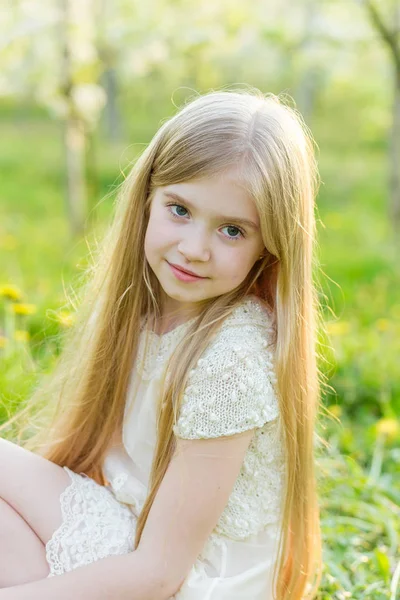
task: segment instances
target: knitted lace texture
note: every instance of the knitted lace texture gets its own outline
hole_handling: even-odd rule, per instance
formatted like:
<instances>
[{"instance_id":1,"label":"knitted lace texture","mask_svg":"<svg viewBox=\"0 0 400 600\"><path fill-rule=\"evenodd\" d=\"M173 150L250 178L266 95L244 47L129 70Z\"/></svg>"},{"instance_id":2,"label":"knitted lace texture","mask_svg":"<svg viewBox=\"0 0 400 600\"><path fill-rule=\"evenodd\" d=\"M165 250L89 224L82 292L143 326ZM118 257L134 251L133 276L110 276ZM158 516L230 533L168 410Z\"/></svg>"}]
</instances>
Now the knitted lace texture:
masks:
<instances>
[{"instance_id":1,"label":"knitted lace texture","mask_svg":"<svg viewBox=\"0 0 400 600\"><path fill-rule=\"evenodd\" d=\"M236 308L224 322L216 336L206 349L191 372L177 420L173 430L176 436L185 439L205 439L231 435L251 429L256 429L248 449L239 475L235 483L227 505L220 518L214 532L232 539L241 540L264 529L267 525L279 522L282 502L283 481L285 469L284 452L280 424L279 406L276 391L276 377L274 367L273 328L270 314L256 300L248 299Z\"/></svg>"},{"instance_id":2,"label":"knitted lace texture","mask_svg":"<svg viewBox=\"0 0 400 600\"><path fill-rule=\"evenodd\" d=\"M133 551L136 521L129 508L116 500L111 490L98 484L94 480L83 474L78 474L65 467L63 469L70 475L71 482L60 496L60 500L62 516L62 524L54 533L46 545L46 558L50 568L49 577L66 573L80 566L87 565L107 556L126 554Z\"/></svg>"}]
</instances>

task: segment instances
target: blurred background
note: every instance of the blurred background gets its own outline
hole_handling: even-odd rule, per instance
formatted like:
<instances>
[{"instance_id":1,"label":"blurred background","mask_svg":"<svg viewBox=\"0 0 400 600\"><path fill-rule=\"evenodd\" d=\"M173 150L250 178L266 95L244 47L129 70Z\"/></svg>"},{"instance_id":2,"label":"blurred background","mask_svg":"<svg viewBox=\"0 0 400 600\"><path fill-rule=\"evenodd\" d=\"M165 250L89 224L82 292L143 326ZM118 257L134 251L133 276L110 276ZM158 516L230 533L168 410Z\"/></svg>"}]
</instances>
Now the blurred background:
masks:
<instances>
[{"instance_id":1,"label":"blurred background","mask_svg":"<svg viewBox=\"0 0 400 600\"><path fill-rule=\"evenodd\" d=\"M0 423L25 403L40 376L50 374L62 346L63 335L73 323L82 275L90 262L90 250L111 219L117 189L135 159L164 120L192 95L232 85L254 85L264 92L285 93L293 99L317 141L321 181L317 209L320 296L328 334L320 339L320 368L326 376L318 434L321 438L318 463L325 570L319 599L399 599L400 485L399 481L400 347L400 0L297 0L251 0L146 0L2 0L0 16Z\"/></svg>"}]
</instances>

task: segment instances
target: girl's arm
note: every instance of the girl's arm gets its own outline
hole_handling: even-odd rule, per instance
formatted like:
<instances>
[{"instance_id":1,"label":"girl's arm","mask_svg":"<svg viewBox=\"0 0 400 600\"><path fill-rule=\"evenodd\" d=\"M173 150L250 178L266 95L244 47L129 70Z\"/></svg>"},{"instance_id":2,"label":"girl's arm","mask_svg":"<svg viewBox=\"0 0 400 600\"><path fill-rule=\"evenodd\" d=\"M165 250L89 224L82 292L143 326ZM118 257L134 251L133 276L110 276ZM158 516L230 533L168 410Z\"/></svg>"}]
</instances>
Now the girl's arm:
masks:
<instances>
[{"instance_id":1,"label":"girl's arm","mask_svg":"<svg viewBox=\"0 0 400 600\"><path fill-rule=\"evenodd\" d=\"M169 597L163 590L163 584L156 574L143 559L139 551L121 556L111 556L61 575L21 585L0 589L0 600L72 600L117 600L121 599L138 600L152 600L165 599Z\"/></svg>"},{"instance_id":2,"label":"girl's arm","mask_svg":"<svg viewBox=\"0 0 400 600\"><path fill-rule=\"evenodd\" d=\"M242 464L254 430L249 430L230 436L207 439L186 440L178 438L175 452L161 484L147 519L138 549L128 555L108 557L65 574L22 585L0 590L0 600L76 600L167 600L178 591L196 560L226 505Z\"/></svg>"}]
</instances>

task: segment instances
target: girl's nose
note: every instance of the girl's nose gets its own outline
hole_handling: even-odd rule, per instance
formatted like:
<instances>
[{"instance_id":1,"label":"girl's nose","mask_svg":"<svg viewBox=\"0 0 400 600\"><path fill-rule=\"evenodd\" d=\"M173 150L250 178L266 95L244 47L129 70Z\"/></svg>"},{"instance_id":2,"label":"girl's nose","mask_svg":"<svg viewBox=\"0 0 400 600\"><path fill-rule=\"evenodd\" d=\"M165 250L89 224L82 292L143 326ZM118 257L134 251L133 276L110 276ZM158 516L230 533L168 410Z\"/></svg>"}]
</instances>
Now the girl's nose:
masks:
<instances>
[{"instance_id":1,"label":"girl's nose","mask_svg":"<svg viewBox=\"0 0 400 600\"><path fill-rule=\"evenodd\" d=\"M178 246L178 250L187 260L192 261L208 261L210 257L210 250L209 243L205 235L197 235L193 234L180 242Z\"/></svg>"}]
</instances>

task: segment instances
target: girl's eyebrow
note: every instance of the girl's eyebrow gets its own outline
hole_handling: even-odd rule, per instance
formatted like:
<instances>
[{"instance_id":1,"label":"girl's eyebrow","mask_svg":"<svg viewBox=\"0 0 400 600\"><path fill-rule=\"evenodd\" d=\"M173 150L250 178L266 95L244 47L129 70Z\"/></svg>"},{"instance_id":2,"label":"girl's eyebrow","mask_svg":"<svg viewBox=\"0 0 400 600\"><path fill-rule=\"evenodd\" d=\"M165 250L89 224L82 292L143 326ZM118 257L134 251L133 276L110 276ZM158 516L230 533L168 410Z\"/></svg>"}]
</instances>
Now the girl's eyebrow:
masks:
<instances>
[{"instance_id":1,"label":"girl's eyebrow","mask_svg":"<svg viewBox=\"0 0 400 600\"><path fill-rule=\"evenodd\" d=\"M257 231L259 228L257 224L250 220L240 217L228 216L218 215L214 215L216 219L231 222L239 223L247 226ZM182 202L186 204L192 209L196 209L196 207L193 203L176 193L165 191L162 193L166 196L179 202Z\"/></svg>"}]
</instances>

